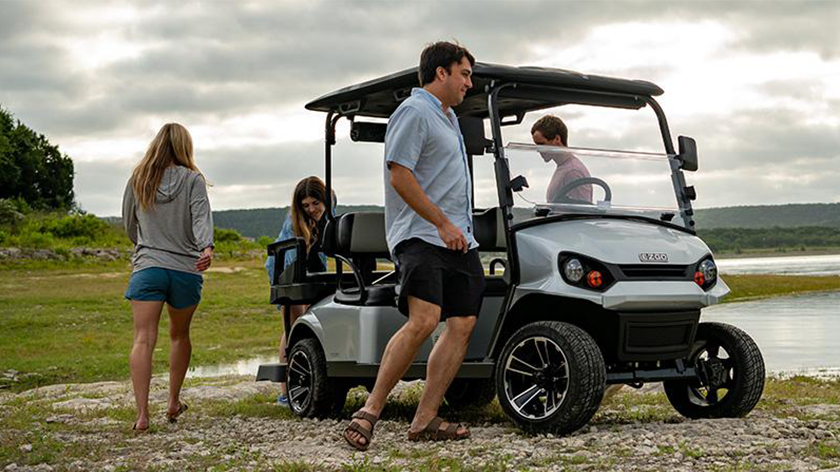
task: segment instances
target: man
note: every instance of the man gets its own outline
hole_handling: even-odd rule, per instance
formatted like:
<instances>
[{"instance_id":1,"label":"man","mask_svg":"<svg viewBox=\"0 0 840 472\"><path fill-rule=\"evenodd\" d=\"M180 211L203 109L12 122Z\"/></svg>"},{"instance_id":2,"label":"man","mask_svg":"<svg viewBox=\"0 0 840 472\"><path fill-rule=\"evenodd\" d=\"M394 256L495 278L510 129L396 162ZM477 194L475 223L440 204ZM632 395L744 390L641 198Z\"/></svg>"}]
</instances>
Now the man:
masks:
<instances>
[{"instance_id":1,"label":"man","mask_svg":"<svg viewBox=\"0 0 840 472\"><path fill-rule=\"evenodd\" d=\"M366 450L370 443L374 425L385 405L387 396L414 360L421 346L429 338L442 318L447 324L428 358L426 385L408 434L410 440L466 439L471 434L463 425L449 424L436 416L444 394L462 363L479 310L485 281L472 226L471 183L464 143L453 108L462 102L468 89L472 87L471 76L474 58L464 47L446 41L428 45L421 55L419 69L420 88L416 88L390 117L385 138L385 214L388 245L400 274L399 309L409 319L394 335L386 346L375 385L364 407L355 415L343 434L349 444L360 450Z\"/></svg>"},{"instance_id":2,"label":"man","mask_svg":"<svg viewBox=\"0 0 840 472\"><path fill-rule=\"evenodd\" d=\"M584 164L572 153L568 151L560 151L556 152L540 152L546 163L552 160L556 163L556 168L547 189L546 196L546 203L592 203L592 184L585 184L577 186L565 192L560 192L565 186L579 179L590 177L588 170ZM564 148L568 146L568 131L566 126L560 118L552 115L545 115L532 125L531 131L533 142L538 145L547 146L554 146Z\"/></svg>"}]
</instances>

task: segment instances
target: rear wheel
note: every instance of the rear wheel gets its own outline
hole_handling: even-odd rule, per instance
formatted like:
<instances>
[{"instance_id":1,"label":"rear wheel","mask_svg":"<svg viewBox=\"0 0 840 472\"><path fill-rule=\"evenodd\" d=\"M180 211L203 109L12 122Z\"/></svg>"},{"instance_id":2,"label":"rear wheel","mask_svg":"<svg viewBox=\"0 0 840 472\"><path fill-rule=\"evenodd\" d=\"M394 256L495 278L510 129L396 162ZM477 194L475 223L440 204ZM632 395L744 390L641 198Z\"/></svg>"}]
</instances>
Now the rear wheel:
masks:
<instances>
[{"instance_id":1,"label":"rear wheel","mask_svg":"<svg viewBox=\"0 0 840 472\"><path fill-rule=\"evenodd\" d=\"M688 365L695 367L698 373L698 379L664 381L663 387L670 402L679 413L689 418L716 418L745 416L756 406L763 392L765 371L764 361L758 347L749 335L734 326L720 323L701 323L698 327L696 339L688 359Z\"/></svg>"},{"instance_id":2,"label":"rear wheel","mask_svg":"<svg viewBox=\"0 0 840 472\"><path fill-rule=\"evenodd\" d=\"M485 379L461 379L455 378L444 395L448 405L459 408L464 407L483 407L490 403L496 395L495 384L493 378Z\"/></svg>"},{"instance_id":3,"label":"rear wheel","mask_svg":"<svg viewBox=\"0 0 840 472\"><path fill-rule=\"evenodd\" d=\"M300 417L316 417L320 418L334 416L340 412L344 405L348 389L346 383L335 379L327 378L326 360L322 349L316 339L308 338L297 341L292 348L289 355L287 388L289 401L292 411Z\"/></svg>"},{"instance_id":4,"label":"rear wheel","mask_svg":"<svg viewBox=\"0 0 840 472\"><path fill-rule=\"evenodd\" d=\"M523 430L530 433L544 433L565 434L575 431L587 423L598 409L605 387L605 366L602 354L592 337L578 327L562 322L549 321L528 324L515 333L505 346L496 366L496 385L499 402L506 414Z\"/></svg>"}]
</instances>

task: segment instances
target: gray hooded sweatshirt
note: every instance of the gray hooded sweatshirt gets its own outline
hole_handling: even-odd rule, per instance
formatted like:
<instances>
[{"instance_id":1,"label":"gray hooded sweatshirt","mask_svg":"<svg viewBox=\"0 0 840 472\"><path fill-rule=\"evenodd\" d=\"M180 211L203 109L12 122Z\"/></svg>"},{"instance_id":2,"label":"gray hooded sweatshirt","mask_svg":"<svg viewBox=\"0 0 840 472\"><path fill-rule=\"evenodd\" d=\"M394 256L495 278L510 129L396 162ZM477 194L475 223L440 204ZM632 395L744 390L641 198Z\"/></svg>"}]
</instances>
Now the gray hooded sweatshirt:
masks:
<instances>
[{"instance_id":1,"label":"gray hooded sweatshirt","mask_svg":"<svg viewBox=\"0 0 840 472\"><path fill-rule=\"evenodd\" d=\"M131 178L127 184L123 199L122 212L124 225L129 238L135 245L132 263L134 272L153 267L157 267L198 274L195 265L201 253L205 248L213 246L213 228L212 215L207 194L205 181L199 173L182 166L175 165L166 169L157 190L154 206L147 211L141 208L135 198Z\"/></svg>"}]
</instances>

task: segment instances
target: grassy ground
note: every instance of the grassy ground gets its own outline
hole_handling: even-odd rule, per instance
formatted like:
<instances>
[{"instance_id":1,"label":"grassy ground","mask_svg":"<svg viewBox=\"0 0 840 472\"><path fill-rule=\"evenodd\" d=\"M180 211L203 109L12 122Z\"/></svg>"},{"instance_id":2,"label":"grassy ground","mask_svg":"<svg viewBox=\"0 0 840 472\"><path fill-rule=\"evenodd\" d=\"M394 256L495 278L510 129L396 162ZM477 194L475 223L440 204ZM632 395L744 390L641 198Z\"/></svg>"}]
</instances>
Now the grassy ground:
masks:
<instances>
[{"instance_id":1,"label":"grassy ground","mask_svg":"<svg viewBox=\"0 0 840 472\"><path fill-rule=\"evenodd\" d=\"M92 262L83 260L74 262L35 261L0 264L0 387L18 391L38 386L59 383L125 379L129 376L127 358L131 345L132 322L129 303L122 296L130 274L127 262ZM279 313L267 301L268 282L260 259L219 261L214 267L230 272L212 272L205 275L204 296L193 324L193 365L212 365L276 353L281 327ZM726 301L732 301L820 290L840 290L840 277L818 277L742 275L725 277L733 292ZM153 368L157 374L166 371L168 363L168 319L163 315Z\"/></svg>"},{"instance_id":2,"label":"grassy ground","mask_svg":"<svg viewBox=\"0 0 840 472\"><path fill-rule=\"evenodd\" d=\"M92 464L128 456L138 462L136 449L145 445L132 436L126 425L132 421L134 412L131 406L79 412L50 406L50 399L20 397L6 403L0 411L0 464L16 463L19 467L46 463L63 470L78 459ZM814 413L810 405L840 405L840 381L796 377L784 380L768 378L763 397L752 416L769 415L776 418L796 418L803 421L837 422L840 418L836 409ZM622 392L604 401L602 407L590 423L601 431L615 430L622 425L634 425L658 422L679 423L687 421L677 414L661 392L640 393L626 387ZM188 423L202 429L231 420L265 419L276 420L279 428L289 428L288 422L304 422L286 409L277 408L272 395L257 394L235 401L217 399L198 401L191 404ZM208 454L195 454L188 457L191 470L224 470L253 468L252 461L257 463L255 470L326 470L303 460L270 464L258 453L248 452L248 443L237 446L221 445ZM432 446L424 448L392 448L384 463L372 464L364 454L340 469L344 471L391 471L404 470L391 462L408 460L414 470L442 471L477 470L463 466L461 458L439 456L440 447ZM495 401L484 408L455 409L443 404L440 414L447 418L472 424L495 424L515 433L517 429L502 413L499 404ZM382 418L408 424L417 405L421 386L415 384L411 390L388 403ZM812 440L805 454L819 459L826 468L840 466L840 442L834 437ZM689 436L677 446L661 446L655 455L670 456L678 452L688 460L702 457L704 451L693 448ZM175 437L154 447L175 452L196 442L189 431L183 431ZM610 466L599 467L587 462L587 457L563 455L569 470L608 470ZM358 390L353 390L345 403L344 417L362 405L364 396ZM721 466L720 470L775 470L748 463L741 469L739 461L737 466ZM188 381L187 386L226 384L228 379ZM502 460L488 464L479 470L511 470ZM166 432L167 425L156 425L151 438ZM116 470L131 470L141 465L136 461ZM480 446L469 451L470 455L488 453ZM160 405L152 412L155 417L163 416ZM107 431L107 442L100 439L103 431ZM57 441L56 437L69 438L71 442ZM571 451L584 450L592 445L584 445ZM622 451L615 451L616 458L622 457ZM146 463L150 471L157 465ZM24 444L30 447L28 451L21 449ZM159 463L161 469L172 470Z\"/></svg>"},{"instance_id":3,"label":"grassy ground","mask_svg":"<svg viewBox=\"0 0 840 472\"><path fill-rule=\"evenodd\" d=\"M725 298L724 302L731 302L785 295L790 295L810 292L840 290L840 276L796 276L774 275L726 275L722 277L733 291Z\"/></svg>"},{"instance_id":4,"label":"grassy ground","mask_svg":"<svg viewBox=\"0 0 840 472\"><path fill-rule=\"evenodd\" d=\"M0 378L0 385L12 383L11 388L18 390L54 383L123 379L129 377L127 357L131 347L132 317L129 303L123 297L130 271L127 262L68 269L26 269L0 270L0 375L11 370L18 371L16 382ZM191 332L193 343L192 365L218 364L276 352L281 326L279 312L267 302L267 278L259 260L231 262L220 265L233 273L212 272L205 274L203 300L195 316ZM154 361L154 372L166 371L168 363L168 317L163 314Z\"/></svg>"}]
</instances>

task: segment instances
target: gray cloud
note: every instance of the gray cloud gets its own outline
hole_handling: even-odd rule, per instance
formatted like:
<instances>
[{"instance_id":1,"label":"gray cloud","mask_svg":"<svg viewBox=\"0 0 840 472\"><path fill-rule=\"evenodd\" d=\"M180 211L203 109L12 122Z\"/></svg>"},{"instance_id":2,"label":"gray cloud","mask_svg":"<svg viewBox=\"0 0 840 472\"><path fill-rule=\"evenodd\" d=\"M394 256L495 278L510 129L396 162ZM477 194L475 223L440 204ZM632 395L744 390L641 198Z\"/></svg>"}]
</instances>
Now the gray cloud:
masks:
<instances>
[{"instance_id":1,"label":"gray cloud","mask_svg":"<svg viewBox=\"0 0 840 472\"><path fill-rule=\"evenodd\" d=\"M135 2L139 15L129 24L96 18L99 2L0 1L0 102L22 120L59 143L66 137L110 138L148 126L149 116L170 116L185 122L200 123L291 107L301 109L310 100L339 87L415 65L422 45L435 39L457 39L470 48L481 61L518 64L539 60L532 51L535 46L573 47L596 26L630 22L672 22L714 20L738 34L726 54L741 52L764 54L781 51L811 51L826 60L836 59L840 50L840 5L835 2L550 2L544 1L360 2ZM825 162L834 169L840 142L837 127L807 123L808 113L794 108L704 116L682 120L673 132L697 136L700 143L702 169L719 169L741 176L772 165L800 171L792 162ZM262 147L202 150L200 163L221 190L232 185L258 185L249 196L227 197L231 205L258 206L274 205L274 193L285 195L300 176L323 171L321 143L283 144ZM133 55L92 71L78 68L65 49L66 40L95 37L104 33L141 48ZM80 201L94 210L112 214L108 172L126 172L130 165L78 163L77 191ZM340 182L347 203L361 203L372 194L363 182L379 179L381 151L345 145L351 158L366 165L350 166ZM840 106L836 101L826 105L821 84L803 70L799 80L769 80L755 89L762 94L828 106L838 117ZM573 130L573 143L597 143L606 148L650 147L650 116L624 136L605 135L594 130ZM604 72L656 81L674 72L681 61L693 61L689 55ZM832 188L816 182L790 197L802 199L818 190L834 196ZM68 15L68 9L91 10L87 23ZM751 196L738 190L729 204ZM107 7L133 4L104 2ZM366 154L376 155L368 167Z\"/></svg>"}]
</instances>

